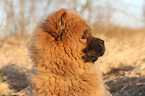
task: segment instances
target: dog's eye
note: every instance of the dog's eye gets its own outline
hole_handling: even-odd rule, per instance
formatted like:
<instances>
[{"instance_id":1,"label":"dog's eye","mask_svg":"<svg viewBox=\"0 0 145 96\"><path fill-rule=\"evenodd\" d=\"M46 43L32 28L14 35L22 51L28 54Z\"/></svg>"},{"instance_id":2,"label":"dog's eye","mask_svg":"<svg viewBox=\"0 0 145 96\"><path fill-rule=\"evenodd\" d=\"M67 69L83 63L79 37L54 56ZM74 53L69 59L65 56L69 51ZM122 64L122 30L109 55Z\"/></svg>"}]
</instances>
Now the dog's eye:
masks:
<instances>
[{"instance_id":1,"label":"dog's eye","mask_svg":"<svg viewBox=\"0 0 145 96\"><path fill-rule=\"evenodd\" d=\"M82 34L81 39L86 39L86 37L87 36L83 35Z\"/></svg>"}]
</instances>

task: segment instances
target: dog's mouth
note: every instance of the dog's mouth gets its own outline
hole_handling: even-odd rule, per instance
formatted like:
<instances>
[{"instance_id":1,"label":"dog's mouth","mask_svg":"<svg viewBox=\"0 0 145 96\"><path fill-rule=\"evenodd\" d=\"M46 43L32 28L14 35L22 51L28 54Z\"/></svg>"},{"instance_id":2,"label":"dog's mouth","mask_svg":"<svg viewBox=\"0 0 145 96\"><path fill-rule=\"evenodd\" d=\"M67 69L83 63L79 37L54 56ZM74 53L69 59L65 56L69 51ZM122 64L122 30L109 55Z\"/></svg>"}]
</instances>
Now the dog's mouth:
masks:
<instances>
[{"instance_id":1,"label":"dog's mouth","mask_svg":"<svg viewBox=\"0 0 145 96\"><path fill-rule=\"evenodd\" d=\"M83 56L84 62L93 62L93 63L98 60L98 58L104 55L105 51L105 47L101 49L103 50L101 51L99 51L99 52L95 50L90 50L86 52L83 52L87 55Z\"/></svg>"},{"instance_id":2,"label":"dog's mouth","mask_svg":"<svg viewBox=\"0 0 145 96\"><path fill-rule=\"evenodd\" d=\"M91 56L92 60L90 61L93 62L93 63L98 60L99 57L103 56L105 52L105 48L103 48L101 52L97 55L95 56Z\"/></svg>"},{"instance_id":3,"label":"dog's mouth","mask_svg":"<svg viewBox=\"0 0 145 96\"><path fill-rule=\"evenodd\" d=\"M100 52L98 57L100 57L104 55L105 51L105 47L104 47L101 52Z\"/></svg>"}]
</instances>

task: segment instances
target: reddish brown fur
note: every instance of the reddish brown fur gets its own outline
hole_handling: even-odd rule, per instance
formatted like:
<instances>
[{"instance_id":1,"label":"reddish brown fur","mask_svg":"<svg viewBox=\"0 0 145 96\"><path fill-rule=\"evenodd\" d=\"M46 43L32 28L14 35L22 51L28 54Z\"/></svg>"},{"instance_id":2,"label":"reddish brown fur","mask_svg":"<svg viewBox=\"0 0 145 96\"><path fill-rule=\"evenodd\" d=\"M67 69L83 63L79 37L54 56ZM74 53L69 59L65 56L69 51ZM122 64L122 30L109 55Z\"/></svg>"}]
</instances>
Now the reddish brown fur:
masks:
<instances>
[{"instance_id":1,"label":"reddish brown fur","mask_svg":"<svg viewBox=\"0 0 145 96\"><path fill-rule=\"evenodd\" d=\"M69 10L62 9L57 12L49 16L48 17L46 21L39 25L39 26L34 34L32 41L30 52L31 52L31 56L35 66L35 71L36 71L32 76L31 83L32 81L32 90L33 96L107 96L106 91L104 87L104 84L102 80L102 75L98 67L93 63L89 62L85 62L82 58L83 55L85 55L82 50L87 47L87 41L80 40L81 37L83 33L86 29L89 30L89 34L87 35L91 36L91 30L86 21L81 18L80 16L68 11Z\"/></svg>"}]
</instances>

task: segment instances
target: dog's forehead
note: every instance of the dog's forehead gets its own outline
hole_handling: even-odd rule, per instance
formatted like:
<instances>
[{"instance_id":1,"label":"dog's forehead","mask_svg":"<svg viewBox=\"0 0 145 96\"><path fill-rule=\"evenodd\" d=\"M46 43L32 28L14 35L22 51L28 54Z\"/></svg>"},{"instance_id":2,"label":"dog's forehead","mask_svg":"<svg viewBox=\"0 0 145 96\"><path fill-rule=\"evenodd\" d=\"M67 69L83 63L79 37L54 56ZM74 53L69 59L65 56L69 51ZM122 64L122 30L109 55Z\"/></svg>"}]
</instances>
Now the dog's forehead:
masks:
<instances>
[{"instance_id":1,"label":"dog's forehead","mask_svg":"<svg viewBox=\"0 0 145 96\"><path fill-rule=\"evenodd\" d=\"M71 12L69 14L68 12L68 17L67 18L69 22L70 20L73 21L78 22L76 21L80 22L80 21L86 24L88 23L79 15Z\"/></svg>"},{"instance_id":2,"label":"dog's forehead","mask_svg":"<svg viewBox=\"0 0 145 96\"><path fill-rule=\"evenodd\" d=\"M83 19L80 15L73 13L68 13L68 18L67 19L68 23L72 23L70 25L74 24L72 25L78 25L79 28L80 26L84 28L85 29L89 29L87 30L91 31L91 29L89 25L88 24L85 19Z\"/></svg>"}]
</instances>

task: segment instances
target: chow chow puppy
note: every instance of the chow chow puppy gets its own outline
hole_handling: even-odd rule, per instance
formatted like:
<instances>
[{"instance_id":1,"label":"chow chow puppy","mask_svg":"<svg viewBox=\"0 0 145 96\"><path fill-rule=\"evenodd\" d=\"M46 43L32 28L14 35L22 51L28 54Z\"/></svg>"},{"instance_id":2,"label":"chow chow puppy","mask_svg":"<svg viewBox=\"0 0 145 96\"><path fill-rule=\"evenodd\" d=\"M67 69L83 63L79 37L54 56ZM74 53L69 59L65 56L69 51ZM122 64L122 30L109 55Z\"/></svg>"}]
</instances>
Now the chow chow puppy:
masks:
<instances>
[{"instance_id":1,"label":"chow chow puppy","mask_svg":"<svg viewBox=\"0 0 145 96\"><path fill-rule=\"evenodd\" d=\"M59 10L59 11L48 16L46 20L40 24L36 30L32 39L30 51L32 59L34 63L34 68L35 72L33 73L31 78L32 88L32 92L33 96L107 96L107 93L102 79L102 75L98 67L94 63L98 58L104 54L105 49L104 45L104 41L98 38L93 37L89 26L85 20L80 16L74 13L64 9Z\"/></svg>"}]
</instances>

